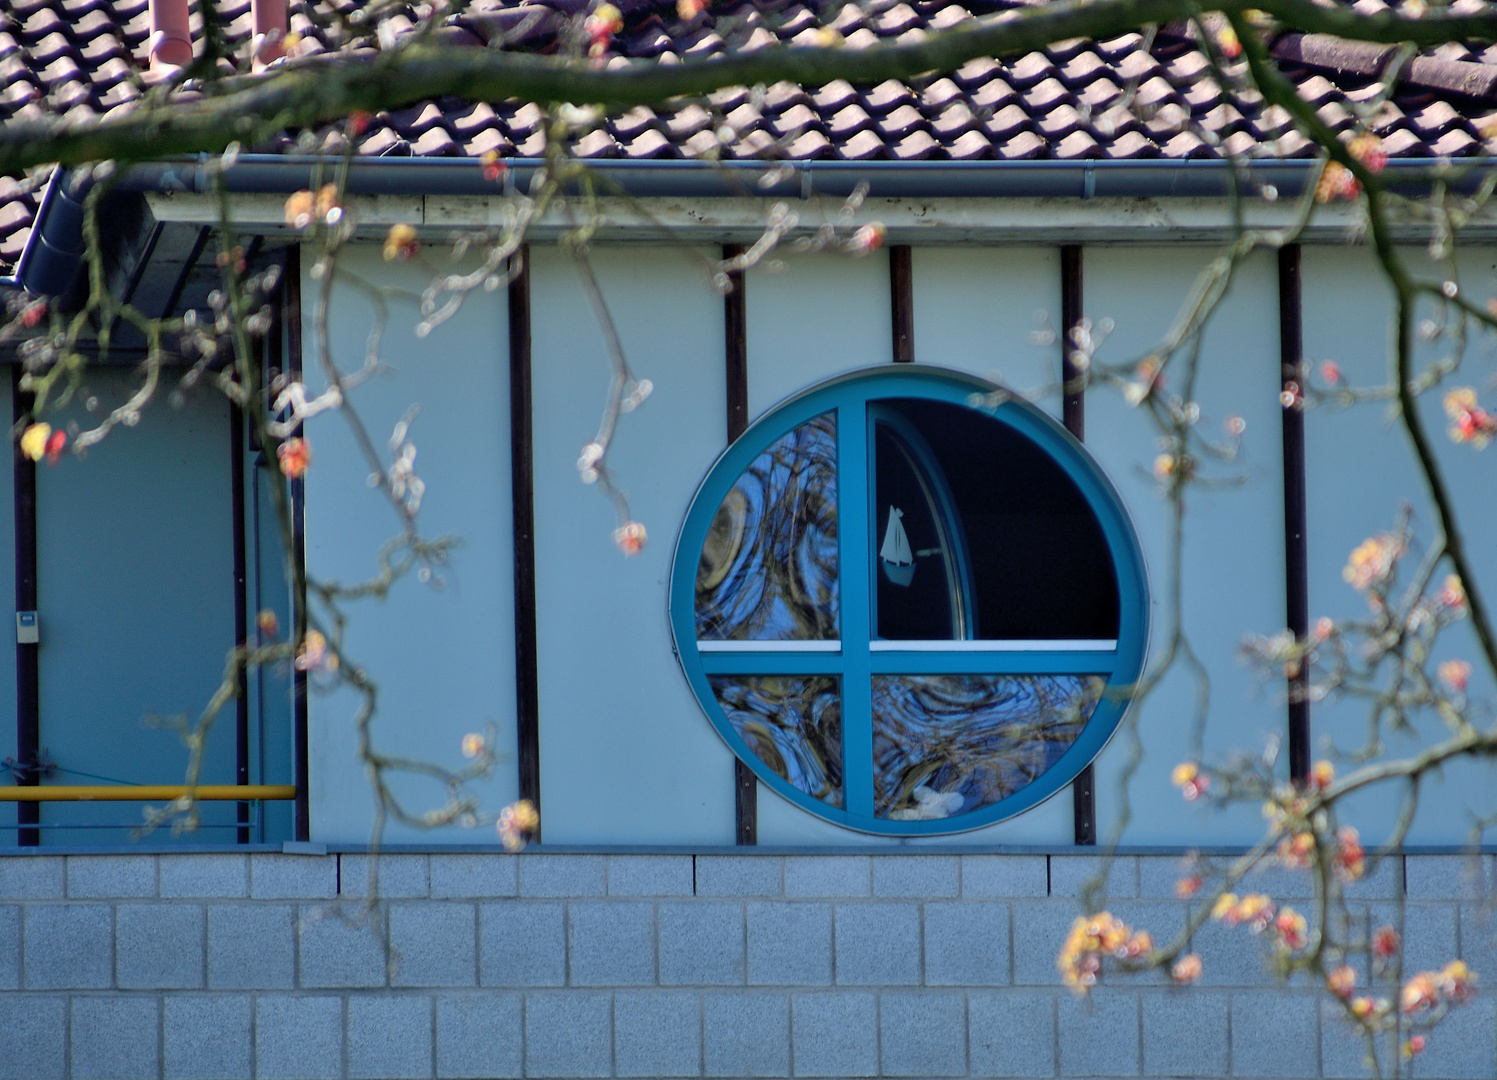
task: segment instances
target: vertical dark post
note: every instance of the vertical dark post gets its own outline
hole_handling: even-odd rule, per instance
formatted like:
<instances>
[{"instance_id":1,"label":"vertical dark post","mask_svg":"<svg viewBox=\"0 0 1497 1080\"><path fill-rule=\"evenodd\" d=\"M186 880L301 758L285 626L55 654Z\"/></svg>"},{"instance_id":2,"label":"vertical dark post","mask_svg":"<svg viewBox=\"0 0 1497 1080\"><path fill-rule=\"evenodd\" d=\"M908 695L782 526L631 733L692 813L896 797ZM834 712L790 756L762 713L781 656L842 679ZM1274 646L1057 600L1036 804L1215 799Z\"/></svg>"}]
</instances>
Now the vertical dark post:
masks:
<instances>
[{"instance_id":1,"label":"vertical dark post","mask_svg":"<svg viewBox=\"0 0 1497 1080\"><path fill-rule=\"evenodd\" d=\"M514 553L514 621L518 778L520 796L541 808L539 756L538 673L535 566L533 440L529 249L524 245L517 255L520 265L508 288L512 518ZM531 838L539 841L543 822Z\"/></svg>"},{"instance_id":2,"label":"vertical dark post","mask_svg":"<svg viewBox=\"0 0 1497 1080\"><path fill-rule=\"evenodd\" d=\"M742 271L729 272L731 290L725 296L725 360L727 437L730 444L744 433L748 420L746 322L746 281ZM735 811L735 836L737 845L757 845L757 779L747 765L734 758ZM743 255L743 246L730 244L723 247L723 259L732 259Z\"/></svg>"},{"instance_id":3,"label":"vertical dark post","mask_svg":"<svg viewBox=\"0 0 1497 1080\"><path fill-rule=\"evenodd\" d=\"M310 837L308 730L308 679L306 671L293 666L293 772L296 791L294 814L294 839L305 843ZM285 271L284 318L286 338L285 373L291 379L301 379L303 367L303 334L300 267L302 254L298 245L289 247ZM291 505L295 570L295 580L305 583L305 484L303 479L292 479L288 483ZM307 626L306 598L303 588L302 595L293 596L295 631L298 642L303 639Z\"/></svg>"},{"instance_id":4,"label":"vertical dark post","mask_svg":"<svg viewBox=\"0 0 1497 1080\"><path fill-rule=\"evenodd\" d=\"M21 453L18 445L13 445L14 467L14 518L16 611L36 611L37 605L36 464ZM38 785L40 779L37 765L39 754L39 645L18 643L16 647L17 702L17 759L19 771L16 782L24 786ZM17 364L12 367L13 418L17 424L30 413L34 397L19 388L21 366ZM40 824L40 804L35 802L17 803L17 820L19 825ZM40 838L39 829L22 829L18 832L18 845L38 846Z\"/></svg>"},{"instance_id":5,"label":"vertical dark post","mask_svg":"<svg viewBox=\"0 0 1497 1080\"><path fill-rule=\"evenodd\" d=\"M1305 640L1309 632L1306 465L1304 415L1302 409L1291 407L1282 409L1287 627L1299 641ZM1278 251L1280 319L1281 390L1289 390L1303 378L1301 280L1300 246L1287 244ZM1298 782L1309 775L1311 760L1308 672L1303 668L1288 680L1288 736L1290 776Z\"/></svg>"},{"instance_id":6,"label":"vertical dark post","mask_svg":"<svg viewBox=\"0 0 1497 1080\"><path fill-rule=\"evenodd\" d=\"M1060 334L1062 388L1063 397L1062 414L1065 428L1079 440L1083 440L1085 432L1085 397L1081 370L1073 363L1071 355L1074 347L1072 332L1084 317L1083 288L1083 248L1069 244L1060 249L1061 266L1062 304ZM1074 837L1076 845L1096 845L1095 777L1094 767L1088 764L1072 783L1073 803Z\"/></svg>"},{"instance_id":7,"label":"vertical dark post","mask_svg":"<svg viewBox=\"0 0 1497 1080\"><path fill-rule=\"evenodd\" d=\"M242 651L247 643L247 579L244 417L238 406L230 401L231 481L235 631L235 647ZM246 668L241 659L236 674L235 722L236 745L236 784L249 784L250 764L250 731ZM250 807L247 801L237 803L238 843L250 843Z\"/></svg>"},{"instance_id":8,"label":"vertical dark post","mask_svg":"<svg viewBox=\"0 0 1497 1080\"><path fill-rule=\"evenodd\" d=\"M893 340L893 358L895 363L908 363L914 361L913 294L911 259L911 248L907 245L893 245L889 249Z\"/></svg>"}]
</instances>

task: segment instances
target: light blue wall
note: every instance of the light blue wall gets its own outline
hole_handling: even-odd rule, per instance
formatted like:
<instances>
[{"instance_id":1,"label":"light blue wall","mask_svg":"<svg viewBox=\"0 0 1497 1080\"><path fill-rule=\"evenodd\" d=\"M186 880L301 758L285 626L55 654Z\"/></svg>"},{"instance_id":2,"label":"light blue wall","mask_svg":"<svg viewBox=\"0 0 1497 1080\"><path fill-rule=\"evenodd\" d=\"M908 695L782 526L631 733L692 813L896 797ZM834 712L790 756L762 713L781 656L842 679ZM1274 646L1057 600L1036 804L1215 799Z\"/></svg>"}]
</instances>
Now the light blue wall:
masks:
<instances>
[{"instance_id":1,"label":"light blue wall","mask_svg":"<svg viewBox=\"0 0 1497 1080\"><path fill-rule=\"evenodd\" d=\"M393 427L414 403L422 410L409 431L418 451L416 469L427 485L420 521L426 537L459 536L440 591L407 577L383 601L363 600L349 605L348 656L367 670L381 689L374 735L381 750L460 766L462 736L494 724L507 759L489 780L471 785L490 812L517 798L512 597L513 577L509 439L507 300L501 291L475 293L454 318L421 340L414 335L415 305L396 296L381 353L389 369L350 395L374 442L384 452ZM382 494L366 483L369 471L342 416L318 416L306 426L313 457L307 477L306 545L310 573L348 583L373 576L379 547L398 532L398 520ZM357 703L351 692L312 693L309 708L310 793L314 841L368 842L374 803L367 776L358 761L353 718ZM338 284L328 315L330 339L345 372L361 365L373 315L373 304L354 287ZM382 290L417 292L438 272L431 264L384 263L376 246L346 251L343 266ZM318 283L303 277L305 360L309 388L322 389L315 322ZM453 827L429 833L392 825L387 840L439 843L493 842L494 834ZM396 784L408 807L418 813L442 806L443 792L431 782L407 779Z\"/></svg>"},{"instance_id":2,"label":"light blue wall","mask_svg":"<svg viewBox=\"0 0 1497 1080\"><path fill-rule=\"evenodd\" d=\"M676 533L697 485L726 442L723 298L710 289L704 264L680 249L631 247L594 249L595 272L636 376L653 380L655 392L638 411L623 417L610 461L638 519L650 532L644 552L627 560L613 544L614 510L598 490L580 483L574 461L597 430L609 376L608 353L571 256L551 247L532 250L533 397L542 831L547 843L732 843L734 834L733 757L705 720L673 654L666 614L666 586Z\"/></svg>"},{"instance_id":3,"label":"light blue wall","mask_svg":"<svg viewBox=\"0 0 1497 1080\"><path fill-rule=\"evenodd\" d=\"M1233 413L1247 420L1240 460L1231 466L1208 467L1207 475L1242 478L1244 483L1190 492L1184 554L1184 625L1210 678L1211 716L1205 743L1208 756L1238 749L1259 752L1269 737L1288 732L1281 688L1264 685L1237 661L1237 648L1246 633L1274 633L1285 625L1281 419L1279 403L1279 350L1276 265L1271 257L1253 257L1243 268L1207 332L1196 399L1201 407L1200 431L1221 440L1224 420ZM1169 780L1172 766L1190 756L1194 688L1181 666L1132 714L1145 747L1143 762L1125 791L1135 814L1124 838L1126 842L1184 844L1250 842L1261 834L1261 817L1251 806L1220 815L1184 806ZM1096 359L1114 363L1144 357L1163 336L1214 250L1199 248L1088 247L1084 254L1084 308L1095 321L1110 316L1117 326ZM1159 451L1152 428L1112 390L1089 391L1086 403L1086 442L1120 492L1131 513L1148 560L1152 591L1154 658L1158 657L1165 631L1167 507L1149 470ZM1124 764L1131 753L1125 724L1096 763L1098 837L1105 840L1124 803ZM1181 378L1171 370L1169 390L1178 392Z\"/></svg>"},{"instance_id":4,"label":"light blue wall","mask_svg":"<svg viewBox=\"0 0 1497 1080\"><path fill-rule=\"evenodd\" d=\"M1434 532L1433 510L1417 474L1406 436L1384 402L1344 409L1318 408L1307 414L1307 434L1311 621L1325 614L1339 619L1366 618L1366 603L1340 576L1351 551L1365 538L1392 529L1401 503L1414 507L1414 531L1420 546L1409 560L1405 583ZM1306 249L1303 256L1305 355L1311 362L1333 359L1354 386L1387 385L1392 301L1367 250L1359 249ZM1442 388L1422 398L1422 415L1450 487L1457 495L1457 517L1488 598L1497 590L1497 487L1492 446L1482 451L1450 442L1441 402ZM1489 763L1456 763L1426 783L1411 843L1458 843L1466 842L1473 815L1490 815L1497 806ZM1368 708L1358 701L1316 703L1311 712L1317 758L1328 752L1327 739L1344 750L1356 750L1366 737ZM1345 817L1360 828L1365 841L1386 836L1398 814L1401 790L1385 787L1357 800ZM1480 302L1497 292L1497 250L1472 248L1461 251L1459 263L1461 288ZM1490 339L1478 338L1472 344L1462 369L1448 384L1476 386L1490 407L1494 372ZM1426 721L1417 736L1394 734L1388 738L1387 752L1402 755L1445 734L1436 722ZM1438 657L1478 657L1468 623L1452 627ZM1444 281L1449 271L1433 265L1421 248L1404 251L1409 266L1420 280ZM1469 695L1490 700L1494 688L1477 661ZM1451 346L1436 343L1418 349L1421 366L1447 354ZM1421 316L1436 315L1434 304L1426 304Z\"/></svg>"},{"instance_id":5,"label":"light blue wall","mask_svg":"<svg viewBox=\"0 0 1497 1080\"><path fill-rule=\"evenodd\" d=\"M56 466L37 469L40 720L41 745L62 769L52 783L91 784L100 777L137 783L181 783L188 754L173 731L145 728L147 714L197 716L217 688L234 635L228 403L213 390L198 390L179 409L168 404L164 390L135 427L119 427L82 460L66 455ZM91 415L76 407L51 422L61 426L70 417L87 424L126 399L140 379L134 371L96 369L88 375L89 391L99 399L100 411ZM131 803L44 804L42 822L140 824L139 807ZM234 715L231 707L222 712L210 734L202 782L234 783ZM43 829L43 843L129 843L128 829ZM203 806L205 825L233 821L234 803ZM233 843L233 830L216 828L183 838L193 842Z\"/></svg>"}]
</instances>

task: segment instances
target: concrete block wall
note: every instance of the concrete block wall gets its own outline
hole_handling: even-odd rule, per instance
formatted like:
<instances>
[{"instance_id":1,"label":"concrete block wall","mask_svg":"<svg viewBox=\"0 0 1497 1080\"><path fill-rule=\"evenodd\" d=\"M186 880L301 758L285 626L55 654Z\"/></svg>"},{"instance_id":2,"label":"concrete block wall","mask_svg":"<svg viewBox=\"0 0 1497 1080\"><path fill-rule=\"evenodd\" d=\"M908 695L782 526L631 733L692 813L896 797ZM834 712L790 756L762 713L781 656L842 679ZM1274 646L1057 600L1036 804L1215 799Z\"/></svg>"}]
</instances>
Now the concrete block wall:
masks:
<instances>
[{"instance_id":1,"label":"concrete block wall","mask_svg":"<svg viewBox=\"0 0 1497 1080\"><path fill-rule=\"evenodd\" d=\"M1210 925L1194 944L1205 960L1205 985L1181 991L1159 978L1113 979L1083 1002L1059 987L1053 959L1097 865L1091 857L1054 855L554 854L388 854L378 862L380 905L364 912L370 864L360 855L219 854L0 857L0 1078L139 1078L856 1077L1167 1077L1334 1078L1364 1075L1359 1049L1330 1008L1307 988L1276 986L1266 972L1259 938ZM1433 966L1460 955L1497 985L1497 919L1488 919L1493 860L1414 855L1384 864L1350 899L1353 918L1384 920L1402 904L1412 964ZM1132 856L1116 859L1109 877L1109 908L1161 939L1185 923L1187 904L1174 898L1177 858ZM1420 1080L1497 1076L1497 1007L1486 993L1438 1028L1415 1071ZM1307 879L1275 873L1252 885L1287 899L1305 891Z\"/></svg>"}]
</instances>

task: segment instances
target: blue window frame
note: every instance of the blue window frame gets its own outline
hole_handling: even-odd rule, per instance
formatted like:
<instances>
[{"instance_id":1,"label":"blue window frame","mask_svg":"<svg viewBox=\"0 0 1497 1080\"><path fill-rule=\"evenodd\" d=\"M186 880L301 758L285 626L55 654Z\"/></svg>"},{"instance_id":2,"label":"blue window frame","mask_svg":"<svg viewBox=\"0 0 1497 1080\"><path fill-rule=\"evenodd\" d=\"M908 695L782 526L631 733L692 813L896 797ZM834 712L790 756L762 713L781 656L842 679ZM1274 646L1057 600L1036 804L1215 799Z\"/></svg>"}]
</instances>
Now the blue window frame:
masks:
<instances>
[{"instance_id":1,"label":"blue window frame","mask_svg":"<svg viewBox=\"0 0 1497 1080\"><path fill-rule=\"evenodd\" d=\"M674 558L668 603L676 648L686 676L716 731L768 787L814 815L859 831L890 835L934 835L978 828L1021 813L1061 790L1099 753L1119 723L1144 662L1148 628L1147 582L1137 539L1115 490L1078 442L1046 414L969 375L920 364L865 370L815 386L778 406L752 425L713 465L687 512Z\"/></svg>"}]
</instances>

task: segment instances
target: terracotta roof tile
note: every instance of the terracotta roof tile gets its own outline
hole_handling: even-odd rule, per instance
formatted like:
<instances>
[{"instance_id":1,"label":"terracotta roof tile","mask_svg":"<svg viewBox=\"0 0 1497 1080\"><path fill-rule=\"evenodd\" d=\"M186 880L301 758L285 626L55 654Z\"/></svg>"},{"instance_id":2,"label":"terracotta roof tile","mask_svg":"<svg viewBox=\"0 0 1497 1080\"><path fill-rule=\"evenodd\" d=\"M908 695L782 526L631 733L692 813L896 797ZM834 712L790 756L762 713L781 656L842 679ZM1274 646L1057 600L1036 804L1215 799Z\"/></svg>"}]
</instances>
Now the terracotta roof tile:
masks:
<instances>
[{"instance_id":1,"label":"terracotta roof tile","mask_svg":"<svg viewBox=\"0 0 1497 1080\"><path fill-rule=\"evenodd\" d=\"M1265 108L1255 93L1223 92L1183 24L1161 27L1148 50L1138 32L1099 41L1076 39L1006 60L973 59L948 75L856 87L838 80L813 88L781 83L758 91L734 87L670 106L627 110L574 139L576 152L591 158L750 157L872 159L1199 158L1224 154L1306 156L1314 151L1278 107ZM1386 50L1286 34L1272 43L1282 68L1324 119L1343 132L1366 123L1391 157L1464 156L1483 152L1471 119L1497 112L1497 47L1452 45L1425 52L1404 68L1393 92L1376 82ZM66 115L69 119L134 107L150 26L147 0L8 0L0 12L0 120ZM610 45L609 66L652 56L663 64L724 51L819 39L821 26L835 27L849 48L919 37L1028 0L985 0L975 7L952 0L872 0L867 4L814 4L804 0L724 0L689 22L679 19L673 0L625 0L626 27ZM539 156L546 145L545 114L538 106L505 101L474 104L453 99L415 105L378 118L356 147L365 156ZM583 0L473 0L438 33L452 43L553 52L586 5ZM290 16L307 55L339 48L347 32L328 12L355 13L372 0L301 0ZM39 195L0 177L0 271L8 270L30 230ZM238 57L250 31L250 0L219 0L219 14ZM293 132L261 149L289 151L298 146ZM409 32L411 13L401 10L391 25L399 33ZM1460 9L1488 10L1487 0L1456 0ZM1383 9L1383 0L1355 0L1358 10ZM342 137L335 129L315 136L314 146ZM724 125L734 133L726 146L718 138ZM1358 117L1386 95L1372 116Z\"/></svg>"}]
</instances>

